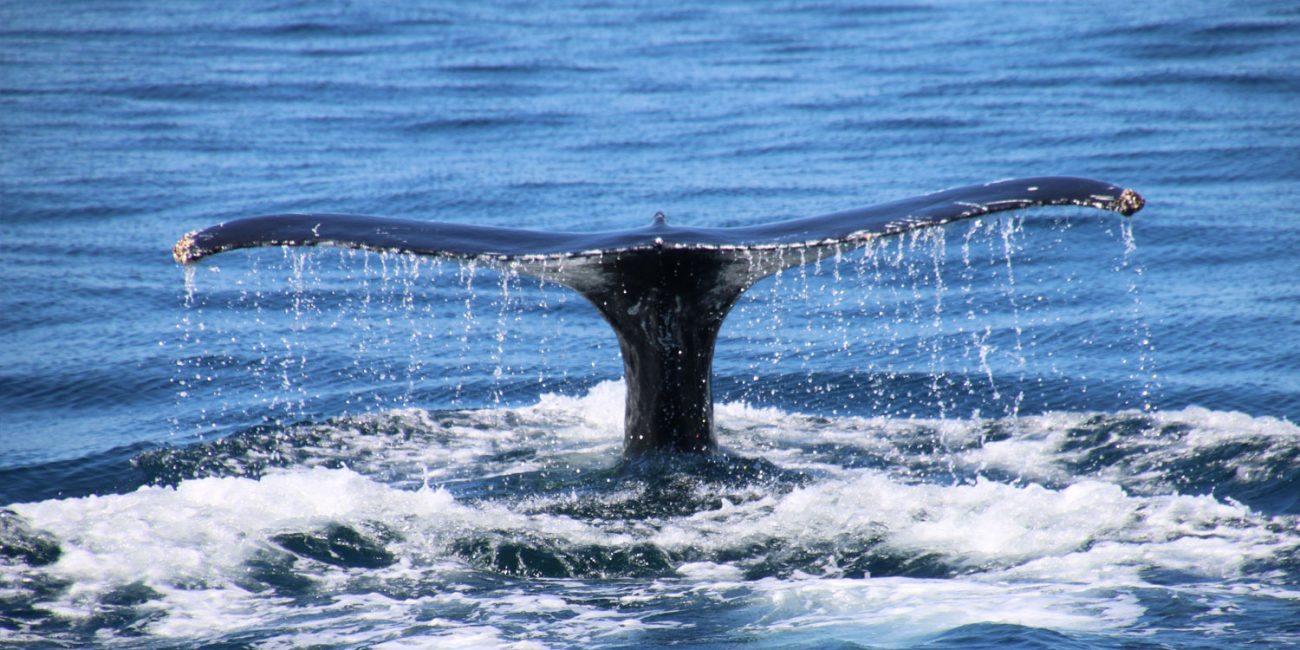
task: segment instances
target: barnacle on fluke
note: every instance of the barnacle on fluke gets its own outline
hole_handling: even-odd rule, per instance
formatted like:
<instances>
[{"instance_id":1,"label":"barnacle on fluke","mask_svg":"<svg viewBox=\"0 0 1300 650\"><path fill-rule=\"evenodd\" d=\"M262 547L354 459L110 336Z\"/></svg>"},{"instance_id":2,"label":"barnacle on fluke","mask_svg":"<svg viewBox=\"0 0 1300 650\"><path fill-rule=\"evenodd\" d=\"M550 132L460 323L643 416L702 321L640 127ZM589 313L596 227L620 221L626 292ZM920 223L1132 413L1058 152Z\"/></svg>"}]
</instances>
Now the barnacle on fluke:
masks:
<instances>
[{"instance_id":1,"label":"barnacle on fluke","mask_svg":"<svg viewBox=\"0 0 1300 650\"><path fill-rule=\"evenodd\" d=\"M1143 197L1136 192L1130 189L1125 189L1122 193L1114 210L1126 216L1130 216L1143 208L1145 204Z\"/></svg>"}]
</instances>

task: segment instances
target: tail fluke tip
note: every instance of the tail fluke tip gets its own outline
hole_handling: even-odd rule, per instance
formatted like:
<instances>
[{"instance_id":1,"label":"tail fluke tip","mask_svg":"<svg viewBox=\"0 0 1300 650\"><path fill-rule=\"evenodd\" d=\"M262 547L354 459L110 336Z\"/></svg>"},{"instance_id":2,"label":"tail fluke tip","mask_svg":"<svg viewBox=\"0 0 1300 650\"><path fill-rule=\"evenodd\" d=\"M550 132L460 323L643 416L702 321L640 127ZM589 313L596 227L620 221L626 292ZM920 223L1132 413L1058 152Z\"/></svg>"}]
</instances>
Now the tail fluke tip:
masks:
<instances>
[{"instance_id":1,"label":"tail fluke tip","mask_svg":"<svg viewBox=\"0 0 1300 650\"><path fill-rule=\"evenodd\" d=\"M1141 210L1145 206L1145 201L1141 195L1131 189L1124 189L1117 201L1114 210L1125 216L1130 216Z\"/></svg>"},{"instance_id":2,"label":"tail fluke tip","mask_svg":"<svg viewBox=\"0 0 1300 650\"><path fill-rule=\"evenodd\" d=\"M174 260L179 264L189 264L199 259L203 255L198 251L194 237L198 231L191 231L182 237L174 246L172 250Z\"/></svg>"}]
</instances>

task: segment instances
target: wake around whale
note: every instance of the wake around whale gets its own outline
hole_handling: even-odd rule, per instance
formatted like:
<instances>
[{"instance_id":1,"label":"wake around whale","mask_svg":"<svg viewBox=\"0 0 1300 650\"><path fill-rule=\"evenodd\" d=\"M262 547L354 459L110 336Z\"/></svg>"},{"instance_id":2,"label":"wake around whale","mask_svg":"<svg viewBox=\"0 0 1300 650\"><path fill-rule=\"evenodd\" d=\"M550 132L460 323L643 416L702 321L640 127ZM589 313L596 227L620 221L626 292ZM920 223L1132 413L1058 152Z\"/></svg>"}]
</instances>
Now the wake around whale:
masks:
<instances>
[{"instance_id":1,"label":"wake around whale","mask_svg":"<svg viewBox=\"0 0 1300 650\"><path fill-rule=\"evenodd\" d=\"M726 315L746 289L765 276L883 238L1000 211L1052 205L1088 206L1132 216L1145 204L1137 192L1099 181L1072 177L1036 177L968 186L821 216L736 228L693 228L670 225L660 213L649 226L631 230L591 233L567 233L340 214L280 214L235 220L185 234L172 250L177 263L189 264L216 253L246 247L334 245L380 251L481 261L571 287L592 303L616 332L623 359L627 389L624 458L638 458L660 452L710 453L717 450L711 393L711 369L715 342Z\"/></svg>"}]
</instances>

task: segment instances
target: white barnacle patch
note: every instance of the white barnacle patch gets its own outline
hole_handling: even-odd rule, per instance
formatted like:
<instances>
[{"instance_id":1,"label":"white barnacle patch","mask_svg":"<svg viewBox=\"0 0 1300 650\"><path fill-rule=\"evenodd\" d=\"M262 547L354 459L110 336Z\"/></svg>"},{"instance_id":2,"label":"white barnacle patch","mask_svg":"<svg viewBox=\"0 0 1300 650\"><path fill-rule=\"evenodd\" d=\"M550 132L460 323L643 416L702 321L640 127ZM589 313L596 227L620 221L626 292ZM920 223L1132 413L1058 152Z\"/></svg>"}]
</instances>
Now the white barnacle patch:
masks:
<instances>
[{"instance_id":1,"label":"white barnacle patch","mask_svg":"<svg viewBox=\"0 0 1300 650\"><path fill-rule=\"evenodd\" d=\"M199 253L197 252L194 237L198 231L191 231L183 236L174 246L173 251L173 256L176 262L186 264L200 257Z\"/></svg>"}]
</instances>

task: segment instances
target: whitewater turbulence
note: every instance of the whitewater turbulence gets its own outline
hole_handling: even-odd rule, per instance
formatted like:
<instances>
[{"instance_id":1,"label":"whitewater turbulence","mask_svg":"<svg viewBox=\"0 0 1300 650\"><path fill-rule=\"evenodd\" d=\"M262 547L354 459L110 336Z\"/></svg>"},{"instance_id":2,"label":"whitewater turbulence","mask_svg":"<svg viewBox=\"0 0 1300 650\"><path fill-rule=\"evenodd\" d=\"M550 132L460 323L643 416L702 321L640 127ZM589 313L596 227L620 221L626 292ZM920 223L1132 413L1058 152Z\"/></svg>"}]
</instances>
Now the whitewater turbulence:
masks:
<instances>
[{"instance_id":1,"label":"whitewater turbulence","mask_svg":"<svg viewBox=\"0 0 1300 650\"><path fill-rule=\"evenodd\" d=\"M1283 421L1193 409L1170 413L1049 413L1015 420L831 418L723 403L717 417L737 455L678 459L671 473L637 464L609 468L607 452L616 447L623 386L610 382L582 397L548 396L529 407L443 412L406 409L269 430L251 429L226 440L145 454L136 463L158 480L132 493L14 505L0 528L0 581L11 640L98 638L114 643L142 633L163 643L261 642L300 646L321 643L400 647L411 633L432 643L520 647L585 644L620 648L698 637L657 615L689 606L701 625L816 644L865 633L886 646L917 643L972 625L1025 626L1069 634L1139 635L1154 594L1195 600L1183 623L1194 628L1200 611L1234 612L1293 603L1300 593L1255 568L1285 562L1300 548L1294 505L1264 488L1295 478L1298 429ZM1260 449L1228 487L1192 483L1213 472L1244 444Z\"/></svg>"}]
</instances>

